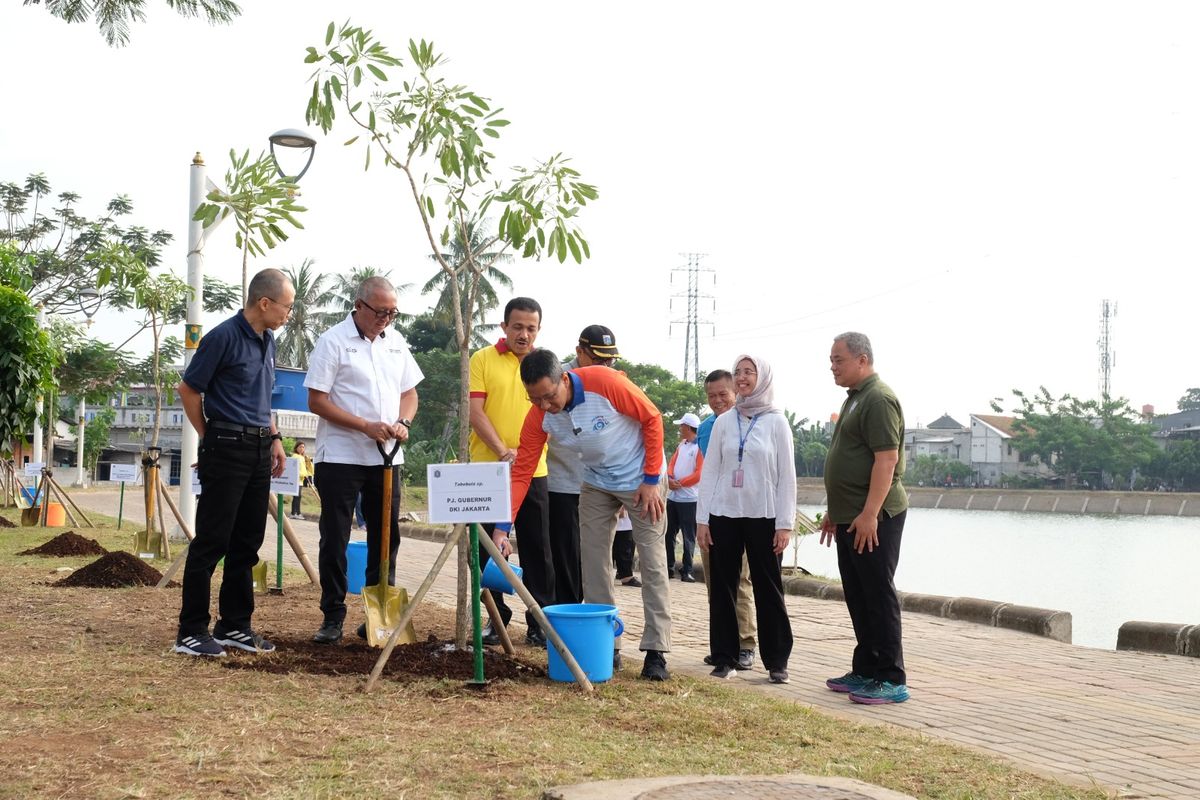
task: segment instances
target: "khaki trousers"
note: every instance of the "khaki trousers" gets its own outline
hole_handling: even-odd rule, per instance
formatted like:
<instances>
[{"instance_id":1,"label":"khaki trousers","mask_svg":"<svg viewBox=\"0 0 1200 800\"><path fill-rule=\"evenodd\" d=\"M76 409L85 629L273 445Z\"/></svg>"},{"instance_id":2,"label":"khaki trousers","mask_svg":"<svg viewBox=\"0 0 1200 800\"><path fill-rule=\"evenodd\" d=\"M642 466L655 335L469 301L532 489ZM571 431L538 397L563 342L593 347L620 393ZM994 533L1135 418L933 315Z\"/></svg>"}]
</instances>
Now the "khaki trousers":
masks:
<instances>
[{"instance_id":1,"label":"khaki trousers","mask_svg":"<svg viewBox=\"0 0 1200 800\"><path fill-rule=\"evenodd\" d=\"M752 587L749 576L749 566L747 558L743 555L741 572L736 595L736 615L740 639L740 648L744 650L752 650L756 648L757 620ZM710 550L700 548L704 581L711 600L710 567Z\"/></svg>"},{"instance_id":2,"label":"khaki trousers","mask_svg":"<svg viewBox=\"0 0 1200 800\"><path fill-rule=\"evenodd\" d=\"M670 652L672 625L665 547L665 515L653 523L634 508L634 492L617 492L601 489L585 483L582 487L579 502L580 543L583 602L615 605L612 551L619 508L624 505L633 525L632 534L640 562L641 589L645 623L639 650ZM659 493L665 503L666 487L664 482L659 485ZM618 637L615 647L620 650L622 640Z\"/></svg>"}]
</instances>

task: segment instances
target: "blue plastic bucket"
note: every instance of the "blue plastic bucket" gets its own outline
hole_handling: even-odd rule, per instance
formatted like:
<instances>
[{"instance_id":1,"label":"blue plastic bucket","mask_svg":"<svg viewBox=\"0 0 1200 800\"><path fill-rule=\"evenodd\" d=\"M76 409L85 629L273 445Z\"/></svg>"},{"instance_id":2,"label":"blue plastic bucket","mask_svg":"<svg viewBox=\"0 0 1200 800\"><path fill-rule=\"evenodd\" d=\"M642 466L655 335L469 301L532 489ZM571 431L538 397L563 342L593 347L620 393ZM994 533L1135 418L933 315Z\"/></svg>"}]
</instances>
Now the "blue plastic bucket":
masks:
<instances>
[{"instance_id":1,"label":"blue plastic bucket","mask_svg":"<svg viewBox=\"0 0 1200 800\"><path fill-rule=\"evenodd\" d=\"M353 594L360 593L365 585L365 575L367 560L367 543L363 541L350 541L347 546L346 554L347 562L347 592Z\"/></svg>"},{"instance_id":2,"label":"blue plastic bucket","mask_svg":"<svg viewBox=\"0 0 1200 800\"><path fill-rule=\"evenodd\" d=\"M563 640L568 649L590 681L596 683L610 680L613 672L613 655L615 640L624 630L623 623L618 616L618 608L612 605L583 603L546 606L543 610L553 628ZM574 682L574 677L555 647L551 645L547 648L550 679L561 682Z\"/></svg>"},{"instance_id":3,"label":"blue plastic bucket","mask_svg":"<svg viewBox=\"0 0 1200 800\"><path fill-rule=\"evenodd\" d=\"M26 487L21 487L21 493L24 499L32 506L37 504L37 489Z\"/></svg>"},{"instance_id":4,"label":"blue plastic bucket","mask_svg":"<svg viewBox=\"0 0 1200 800\"><path fill-rule=\"evenodd\" d=\"M494 560L489 559L481 575L481 587L510 595L514 594L515 590ZM511 568L518 578L522 578L523 570L520 566L509 564Z\"/></svg>"}]
</instances>

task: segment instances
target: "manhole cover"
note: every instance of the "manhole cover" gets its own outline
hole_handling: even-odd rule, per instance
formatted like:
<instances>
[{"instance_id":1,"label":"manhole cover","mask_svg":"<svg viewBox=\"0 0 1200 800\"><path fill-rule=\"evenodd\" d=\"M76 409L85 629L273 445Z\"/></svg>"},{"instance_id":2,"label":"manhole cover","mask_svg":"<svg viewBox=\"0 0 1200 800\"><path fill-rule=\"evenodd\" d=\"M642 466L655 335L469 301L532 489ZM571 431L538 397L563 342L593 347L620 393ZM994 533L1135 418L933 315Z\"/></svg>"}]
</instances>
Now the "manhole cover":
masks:
<instances>
[{"instance_id":1,"label":"manhole cover","mask_svg":"<svg viewBox=\"0 0 1200 800\"><path fill-rule=\"evenodd\" d=\"M731 798L753 798L757 800L874 800L870 795L853 790L815 784L808 780L781 778L777 779L757 779L714 781L701 781L671 786L645 792L638 796L647 800L715 800Z\"/></svg>"}]
</instances>

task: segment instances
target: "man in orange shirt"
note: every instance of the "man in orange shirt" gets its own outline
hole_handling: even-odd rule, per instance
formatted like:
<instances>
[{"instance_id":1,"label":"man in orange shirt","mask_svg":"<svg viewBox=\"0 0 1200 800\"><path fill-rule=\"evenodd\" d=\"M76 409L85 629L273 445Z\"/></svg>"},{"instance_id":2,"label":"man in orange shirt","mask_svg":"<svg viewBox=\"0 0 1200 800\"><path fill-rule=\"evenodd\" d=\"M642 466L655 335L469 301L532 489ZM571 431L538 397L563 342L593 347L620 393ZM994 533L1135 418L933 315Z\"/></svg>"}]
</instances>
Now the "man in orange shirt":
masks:
<instances>
[{"instance_id":1,"label":"man in orange shirt","mask_svg":"<svg viewBox=\"0 0 1200 800\"><path fill-rule=\"evenodd\" d=\"M681 440L672 456L668 468L668 480L666 542L666 552L668 576L674 573L676 556L675 549L676 533L681 531L683 538L683 554L679 572L680 581L695 582L692 572L696 538L697 485L700 480L704 459L697 443L697 430L701 422L697 415L689 412L674 423L679 426Z\"/></svg>"}]
</instances>

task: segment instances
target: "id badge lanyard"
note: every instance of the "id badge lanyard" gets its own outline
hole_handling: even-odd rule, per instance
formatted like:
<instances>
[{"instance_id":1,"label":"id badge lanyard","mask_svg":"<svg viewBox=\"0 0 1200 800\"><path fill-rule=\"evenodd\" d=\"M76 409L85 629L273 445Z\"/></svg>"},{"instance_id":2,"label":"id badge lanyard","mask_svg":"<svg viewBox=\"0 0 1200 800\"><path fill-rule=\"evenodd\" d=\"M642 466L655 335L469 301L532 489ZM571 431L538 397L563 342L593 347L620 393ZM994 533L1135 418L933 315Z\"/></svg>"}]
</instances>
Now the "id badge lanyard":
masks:
<instances>
[{"instance_id":1,"label":"id badge lanyard","mask_svg":"<svg viewBox=\"0 0 1200 800\"><path fill-rule=\"evenodd\" d=\"M744 483L744 472L742 466L745 445L758 419L757 415L752 418L744 436L742 434L742 426L740 414L736 414L736 419L738 427L739 444L738 453L738 464L732 475L732 486L736 488L742 488Z\"/></svg>"}]
</instances>

